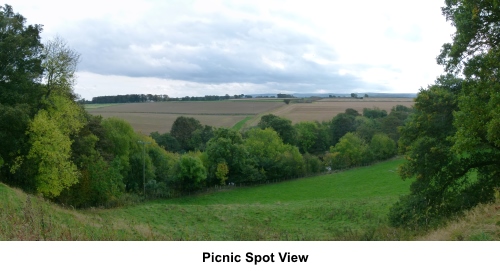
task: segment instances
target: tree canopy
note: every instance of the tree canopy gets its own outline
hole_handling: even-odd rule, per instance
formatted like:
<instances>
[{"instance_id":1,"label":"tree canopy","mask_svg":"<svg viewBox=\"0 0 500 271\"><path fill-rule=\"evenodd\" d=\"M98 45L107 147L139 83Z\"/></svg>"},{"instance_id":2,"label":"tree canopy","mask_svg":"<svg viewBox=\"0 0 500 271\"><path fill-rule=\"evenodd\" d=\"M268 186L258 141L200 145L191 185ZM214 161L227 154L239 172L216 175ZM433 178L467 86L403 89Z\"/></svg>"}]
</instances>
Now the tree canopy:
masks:
<instances>
[{"instance_id":1,"label":"tree canopy","mask_svg":"<svg viewBox=\"0 0 500 271\"><path fill-rule=\"evenodd\" d=\"M412 185L410 195L402 198L391 210L390 221L395 225L418 227L431 225L439 220L474 206L479 203L494 200L494 188L500 186L500 87L498 80L500 61L500 5L498 1L448 0L442 10L444 16L456 29L452 43L445 43L437 60L449 74L438 79L436 84L420 91L416 101L416 113L401 131L400 149L406 153L407 162L400 168L400 173L403 178L415 177L415 181Z\"/></svg>"}]
</instances>

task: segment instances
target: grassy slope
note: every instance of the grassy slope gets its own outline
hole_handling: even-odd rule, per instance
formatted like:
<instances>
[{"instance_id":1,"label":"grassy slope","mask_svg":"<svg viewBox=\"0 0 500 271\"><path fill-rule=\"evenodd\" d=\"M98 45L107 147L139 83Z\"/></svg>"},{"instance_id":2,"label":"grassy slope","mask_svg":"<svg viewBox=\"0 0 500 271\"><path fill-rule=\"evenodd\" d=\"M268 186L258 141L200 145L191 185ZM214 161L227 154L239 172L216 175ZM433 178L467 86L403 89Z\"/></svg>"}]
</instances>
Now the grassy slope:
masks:
<instances>
[{"instance_id":1,"label":"grassy slope","mask_svg":"<svg viewBox=\"0 0 500 271\"><path fill-rule=\"evenodd\" d=\"M402 182L394 171L402 160L392 160L371 166L333 174L255 187L240 188L195 196L168 200L160 200L129 207L104 210L75 211L62 208L35 197L28 197L23 192L0 184L0 240L344 240L409 238L409 234L386 227L386 214L391 205L400 195L408 192L409 182ZM422 237L423 240L499 240L500 217L495 205L483 205L473 210L461 221Z\"/></svg>"}]
</instances>

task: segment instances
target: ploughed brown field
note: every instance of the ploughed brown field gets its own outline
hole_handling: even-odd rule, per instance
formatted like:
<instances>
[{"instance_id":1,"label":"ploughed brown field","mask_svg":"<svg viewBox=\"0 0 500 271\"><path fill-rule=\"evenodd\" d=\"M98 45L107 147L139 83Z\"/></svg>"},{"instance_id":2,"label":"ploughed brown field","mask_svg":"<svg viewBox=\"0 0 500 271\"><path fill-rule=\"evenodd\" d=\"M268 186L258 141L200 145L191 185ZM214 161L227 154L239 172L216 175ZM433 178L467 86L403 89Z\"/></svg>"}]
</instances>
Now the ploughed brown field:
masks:
<instances>
[{"instance_id":1,"label":"ploughed brown field","mask_svg":"<svg viewBox=\"0 0 500 271\"><path fill-rule=\"evenodd\" d=\"M405 98L366 98L362 99L328 98L309 103L292 103L288 105L279 100L275 102L252 100L200 102L173 102L141 103L121 104L86 110L95 115L101 115L106 118L111 117L118 117L126 120L133 126L135 130L147 135L154 131L162 133L169 132L175 119L180 116L192 117L198 119L202 124L217 127L230 127L249 116L254 117L246 123L246 127L257 125L262 115L270 113L289 119L294 123L302 121L330 121L336 114L345 112L346 108L353 108L362 114L363 108L371 108L376 107L390 111L395 105L404 105L410 108L414 104L413 99Z\"/></svg>"}]
</instances>

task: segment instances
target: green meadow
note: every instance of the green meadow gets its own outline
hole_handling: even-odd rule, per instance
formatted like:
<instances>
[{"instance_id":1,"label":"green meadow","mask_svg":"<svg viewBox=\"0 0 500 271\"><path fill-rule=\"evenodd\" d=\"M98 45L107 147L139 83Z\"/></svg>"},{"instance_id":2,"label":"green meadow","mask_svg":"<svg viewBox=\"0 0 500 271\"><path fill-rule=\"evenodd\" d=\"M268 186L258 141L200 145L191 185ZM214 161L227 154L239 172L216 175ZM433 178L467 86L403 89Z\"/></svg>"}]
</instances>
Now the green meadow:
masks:
<instances>
[{"instance_id":1,"label":"green meadow","mask_svg":"<svg viewBox=\"0 0 500 271\"><path fill-rule=\"evenodd\" d=\"M395 159L370 166L318 176L251 187L237 187L180 198L153 201L112 209L92 209L79 211L57 206L39 198L33 197L4 185L0 186L2 217L0 239L7 240L265 240L358 240L399 239L403 237L397 231L388 227L386 216L390 207L400 196L409 192L409 182L402 181L396 173L398 165L402 163L402 159Z\"/></svg>"}]
</instances>

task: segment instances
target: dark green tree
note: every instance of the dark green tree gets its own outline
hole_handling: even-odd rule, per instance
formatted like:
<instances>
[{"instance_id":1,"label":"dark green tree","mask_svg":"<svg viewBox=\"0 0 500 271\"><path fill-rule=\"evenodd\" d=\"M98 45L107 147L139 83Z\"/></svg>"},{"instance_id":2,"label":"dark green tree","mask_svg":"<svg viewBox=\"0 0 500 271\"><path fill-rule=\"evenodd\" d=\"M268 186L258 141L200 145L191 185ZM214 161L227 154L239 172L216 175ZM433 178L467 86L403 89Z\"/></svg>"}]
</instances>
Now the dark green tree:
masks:
<instances>
[{"instance_id":1,"label":"dark green tree","mask_svg":"<svg viewBox=\"0 0 500 271\"><path fill-rule=\"evenodd\" d=\"M447 72L463 77L463 81L454 79L446 81L447 88L442 87L426 94L434 96L431 105L422 110L422 106L428 102L422 99L416 104L416 115L402 131L406 134L414 132L413 136L404 135L401 141L409 156L408 162L401 168L402 177L416 176L416 180L412 185L411 194L403 198L391 210L390 220L395 225L413 226L424 225L472 207L481 202L494 200L494 188L500 186L500 95L499 73L500 61L500 6L497 1L447 0L442 12L456 29L452 43L444 44L437 63L443 64ZM476 172L476 178L471 177L471 172Z\"/></svg>"},{"instance_id":2,"label":"dark green tree","mask_svg":"<svg viewBox=\"0 0 500 271\"><path fill-rule=\"evenodd\" d=\"M182 151L181 146L175 137L174 137L169 133L160 134L157 132L153 132L149 135L157 142L157 144L166 150L170 152L178 152Z\"/></svg>"},{"instance_id":3,"label":"dark green tree","mask_svg":"<svg viewBox=\"0 0 500 271\"><path fill-rule=\"evenodd\" d=\"M355 121L355 116L344 113L340 113L332 119L330 123L331 141L332 145L333 145L337 144L342 137L349 132L353 132L356 130Z\"/></svg>"},{"instance_id":4,"label":"dark green tree","mask_svg":"<svg viewBox=\"0 0 500 271\"><path fill-rule=\"evenodd\" d=\"M174 122L172 126L170 134L175 138L176 138L180 145L182 149L186 151L192 150L189 143L192 137L194 132L199 129L203 129L203 127L197 119L190 117L179 116Z\"/></svg>"},{"instance_id":5,"label":"dark green tree","mask_svg":"<svg viewBox=\"0 0 500 271\"><path fill-rule=\"evenodd\" d=\"M275 130L279 135L285 144L295 145L296 139L297 134L290 120L283 118L277 116L272 114L263 115L258 125L261 129L271 128Z\"/></svg>"},{"instance_id":6,"label":"dark green tree","mask_svg":"<svg viewBox=\"0 0 500 271\"><path fill-rule=\"evenodd\" d=\"M0 6L0 155L4 161L4 166L0 168L0 174L6 182L22 187L32 177L28 169L16 170L12 173L11 168L24 167L20 163L21 159L28 154L30 146L28 137L26 133L30 122L38 110L40 99L43 92L41 82L43 71L42 63L43 57L42 53L43 47L40 36L42 25L26 25L26 19L21 15L14 12L10 5Z\"/></svg>"}]
</instances>

